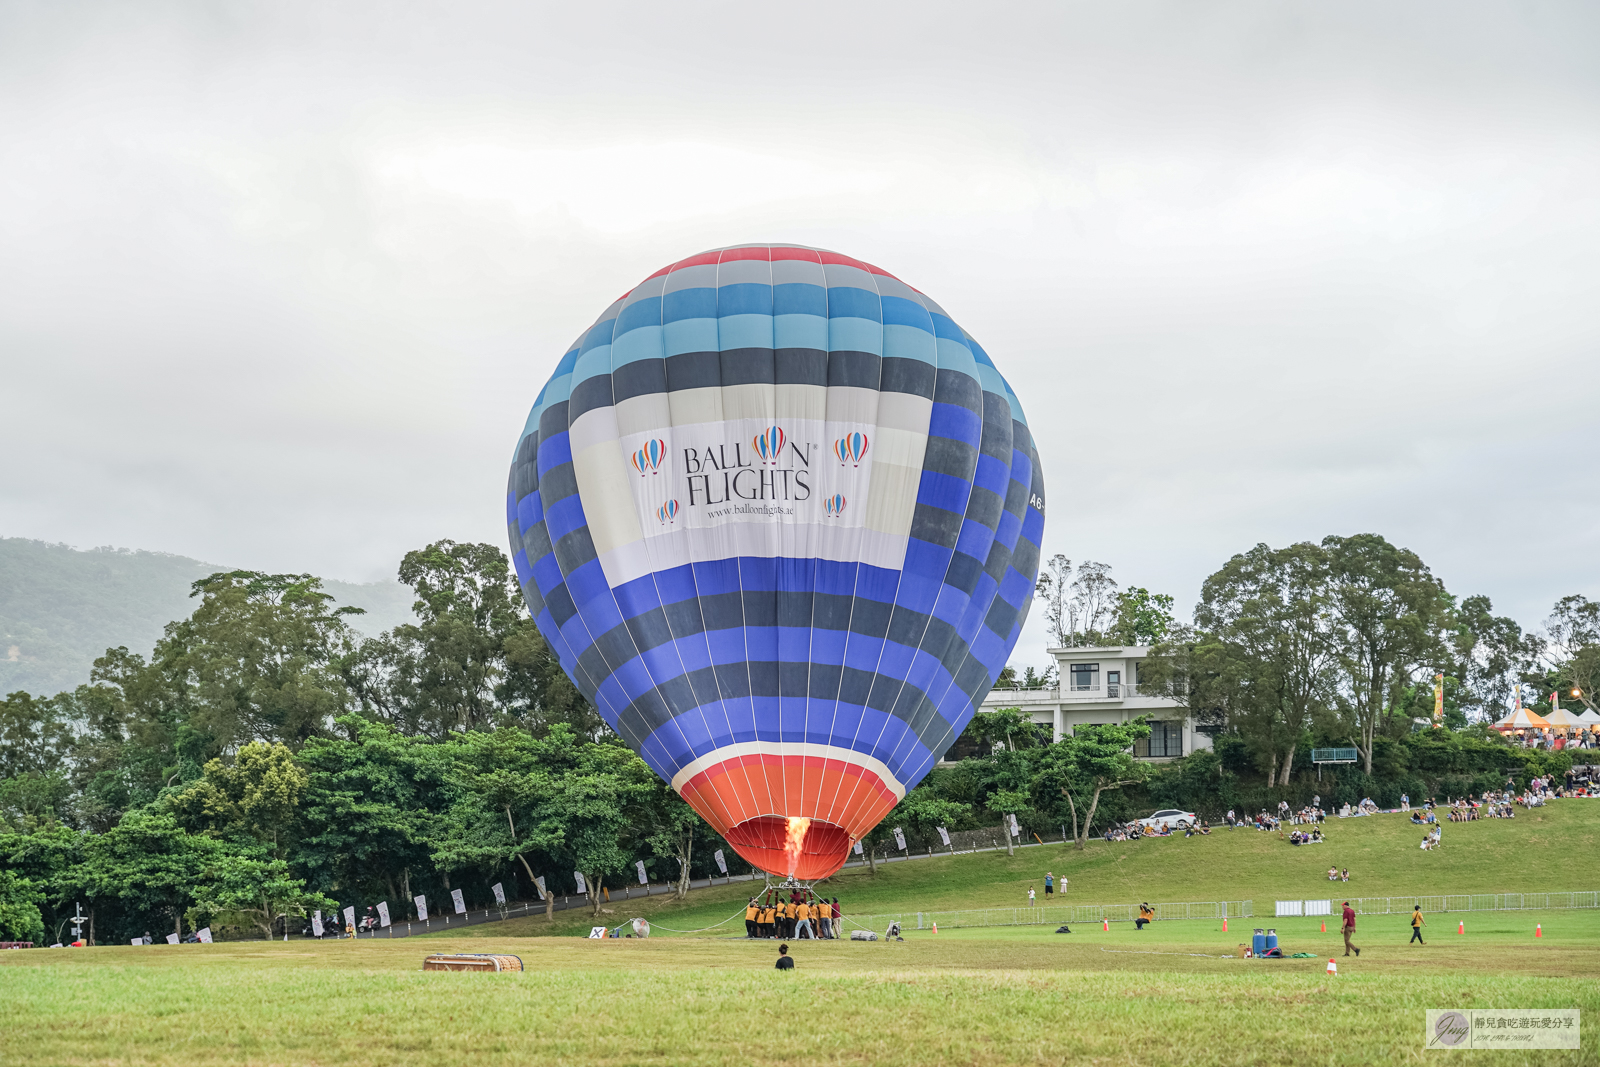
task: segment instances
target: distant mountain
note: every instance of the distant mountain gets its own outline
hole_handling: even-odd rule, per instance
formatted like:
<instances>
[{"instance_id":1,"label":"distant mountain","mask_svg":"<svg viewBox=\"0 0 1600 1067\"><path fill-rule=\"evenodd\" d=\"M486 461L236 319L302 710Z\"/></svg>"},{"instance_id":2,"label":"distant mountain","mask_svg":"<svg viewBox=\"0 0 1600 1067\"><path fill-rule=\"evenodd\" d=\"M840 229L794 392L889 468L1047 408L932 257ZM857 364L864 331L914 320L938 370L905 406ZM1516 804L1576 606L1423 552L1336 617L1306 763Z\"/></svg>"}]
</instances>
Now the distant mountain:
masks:
<instances>
[{"instance_id":1,"label":"distant mountain","mask_svg":"<svg viewBox=\"0 0 1600 1067\"><path fill-rule=\"evenodd\" d=\"M18 538L0 538L0 695L20 690L47 695L87 682L93 661L109 648L121 645L148 657L167 622L189 616L197 602L190 599L191 583L215 572L236 569L164 553L105 548L81 551L68 546ZM398 582L352 583L324 580L324 587L340 604L364 608L367 614L348 617L352 625L369 636L411 620L412 591Z\"/></svg>"}]
</instances>

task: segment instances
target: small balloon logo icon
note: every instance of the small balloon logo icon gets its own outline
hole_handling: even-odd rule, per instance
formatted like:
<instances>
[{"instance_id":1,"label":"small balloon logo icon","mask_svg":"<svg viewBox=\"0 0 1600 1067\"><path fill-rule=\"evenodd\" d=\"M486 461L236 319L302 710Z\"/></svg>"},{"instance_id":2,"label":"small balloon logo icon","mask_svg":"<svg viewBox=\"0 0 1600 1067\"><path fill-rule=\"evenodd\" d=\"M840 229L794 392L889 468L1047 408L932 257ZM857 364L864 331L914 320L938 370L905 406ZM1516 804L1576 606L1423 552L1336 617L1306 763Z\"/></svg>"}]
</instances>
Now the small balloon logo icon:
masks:
<instances>
[{"instance_id":1,"label":"small balloon logo icon","mask_svg":"<svg viewBox=\"0 0 1600 1067\"><path fill-rule=\"evenodd\" d=\"M847 504L846 498L840 494L834 494L825 500L825 506L828 517L833 518L841 515Z\"/></svg>"},{"instance_id":2,"label":"small balloon logo icon","mask_svg":"<svg viewBox=\"0 0 1600 1067\"><path fill-rule=\"evenodd\" d=\"M780 427L773 426L753 438L753 446L761 461L776 465L786 439L784 432Z\"/></svg>"},{"instance_id":3,"label":"small balloon logo icon","mask_svg":"<svg viewBox=\"0 0 1600 1067\"><path fill-rule=\"evenodd\" d=\"M834 450L842 465L846 463L858 467L869 449L869 440L865 434L858 432L853 432L837 440L834 444Z\"/></svg>"},{"instance_id":4,"label":"small balloon logo icon","mask_svg":"<svg viewBox=\"0 0 1600 1067\"><path fill-rule=\"evenodd\" d=\"M665 442L661 439L652 439L641 448L633 453L632 464L641 476L647 473L654 474L659 473L659 467L665 456Z\"/></svg>"},{"instance_id":5,"label":"small balloon logo icon","mask_svg":"<svg viewBox=\"0 0 1600 1067\"><path fill-rule=\"evenodd\" d=\"M677 500L673 499L657 508L656 512L659 520L664 526L674 521L679 509L679 504Z\"/></svg>"}]
</instances>

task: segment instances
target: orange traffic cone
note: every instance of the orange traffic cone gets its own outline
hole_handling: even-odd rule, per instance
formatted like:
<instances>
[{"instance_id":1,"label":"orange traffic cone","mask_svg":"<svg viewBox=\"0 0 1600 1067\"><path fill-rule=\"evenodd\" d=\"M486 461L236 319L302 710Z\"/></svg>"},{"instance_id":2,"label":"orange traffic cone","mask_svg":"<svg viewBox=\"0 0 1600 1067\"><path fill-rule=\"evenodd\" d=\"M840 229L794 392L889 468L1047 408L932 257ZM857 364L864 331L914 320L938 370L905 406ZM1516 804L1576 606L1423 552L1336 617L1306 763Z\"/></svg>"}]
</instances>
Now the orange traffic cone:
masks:
<instances>
[{"instance_id":1,"label":"orange traffic cone","mask_svg":"<svg viewBox=\"0 0 1600 1067\"><path fill-rule=\"evenodd\" d=\"M1337 975L1337 962L1332 958L1330 958L1326 970L1327 974L1335 976Z\"/></svg>"},{"instance_id":2,"label":"orange traffic cone","mask_svg":"<svg viewBox=\"0 0 1600 1067\"><path fill-rule=\"evenodd\" d=\"M1464 921L1458 921L1458 934L1464 935Z\"/></svg>"},{"instance_id":3,"label":"orange traffic cone","mask_svg":"<svg viewBox=\"0 0 1600 1067\"><path fill-rule=\"evenodd\" d=\"M935 921L932 925L932 931L935 935L938 931L937 924Z\"/></svg>"},{"instance_id":4,"label":"orange traffic cone","mask_svg":"<svg viewBox=\"0 0 1600 1067\"><path fill-rule=\"evenodd\" d=\"M1103 919L1103 930L1109 932L1109 925L1108 920Z\"/></svg>"},{"instance_id":5,"label":"orange traffic cone","mask_svg":"<svg viewBox=\"0 0 1600 1067\"><path fill-rule=\"evenodd\" d=\"M1325 933L1326 931L1326 924L1324 920L1320 925L1320 932Z\"/></svg>"},{"instance_id":6,"label":"orange traffic cone","mask_svg":"<svg viewBox=\"0 0 1600 1067\"><path fill-rule=\"evenodd\" d=\"M1228 931L1227 922L1226 918L1223 918L1222 932L1226 933Z\"/></svg>"},{"instance_id":7,"label":"orange traffic cone","mask_svg":"<svg viewBox=\"0 0 1600 1067\"><path fill-rule=\"evenodd\" d=\"M1536 924L1536 938L1542 938L1542 924Z\"/></svg>"}]
</instances>

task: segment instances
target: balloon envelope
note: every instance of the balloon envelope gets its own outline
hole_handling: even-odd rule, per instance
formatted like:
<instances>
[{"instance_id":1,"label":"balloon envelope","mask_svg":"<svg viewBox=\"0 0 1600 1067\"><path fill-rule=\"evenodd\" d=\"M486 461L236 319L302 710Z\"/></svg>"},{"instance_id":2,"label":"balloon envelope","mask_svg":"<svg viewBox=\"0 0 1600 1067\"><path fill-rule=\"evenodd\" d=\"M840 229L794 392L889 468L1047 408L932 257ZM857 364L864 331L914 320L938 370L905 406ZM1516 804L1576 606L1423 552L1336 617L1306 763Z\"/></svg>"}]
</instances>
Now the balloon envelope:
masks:
<instances>
[{"instance_id":1,"label":"balloon envelope","mask_svg":"<svg viewBox=\"0 0 1600 1067\"><path fill-rule=\"evenodd\" d=\"M816 879L837 870L852 848L932 767L967 724L1017 642L1037 577L1045 495L1038 458L1018 400L985 353L935 302L876 267L826 250L756 244L707 252L663 268L616 301L564 354L533 407L513 456L506 512L515 566L529 609L572 680L610 725L753 865L776 873ZM796 852L791 824L810 819Z\"/></svg>"}]
</instances>

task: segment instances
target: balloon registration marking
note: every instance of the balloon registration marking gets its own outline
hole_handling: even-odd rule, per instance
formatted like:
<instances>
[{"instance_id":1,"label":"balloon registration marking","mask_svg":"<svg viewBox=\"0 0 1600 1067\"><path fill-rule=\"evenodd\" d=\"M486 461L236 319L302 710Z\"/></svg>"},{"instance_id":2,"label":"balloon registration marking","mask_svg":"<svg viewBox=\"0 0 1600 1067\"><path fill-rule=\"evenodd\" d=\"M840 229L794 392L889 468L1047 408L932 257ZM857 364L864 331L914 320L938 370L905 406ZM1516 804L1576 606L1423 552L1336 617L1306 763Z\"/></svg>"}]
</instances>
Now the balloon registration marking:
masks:
<instances>
[{"instance_id":1,"label":"balloon registration marking","mask_svg":"<svg viewBox=\"0 0 1600 1067\"><path fill-rule=\"evenodd\" d=\"M869 446L868 436L859 432L853 432L837 440L834 445L834 451L842 466L847 463L858 468L868 450Z\"/></svg>"},{"instance_id":2,"label":"balloon registration marking","mask_svg":"<svg viewBox=\"0 0 1600 1067\"><path fill-rule=\"evenodd\" d=\"M756 453L762 461L772 465L776 465L786 440L784 432L779 426L773 426L755 436L752 441Z\"/></svg>"},{"instance_id":3,"label":"balloon registration marking","mask_svg":"<svg viewBox=\"0 0 1600 1067\"><path fill-rule=\"evenodd\" d=\"M930 296L869 263L819 248L759 244L712 250L671 263L626 291L549 360L548 377L517 437L504 500L513 564L530 616L573 684L616 735L756 869L808 881L828 877L947 752L969 723L1015 647L1034 595L1044 526L1045 481L1022 405L994 359ZM1011 276L1015 266L984 256L968 266L977 287ZM1018 318L1047 328L1057 321L1053 302L1018 303ZM944 397L964 398L965 414L951 410Z\"/></svg>"},{"instance_id":4,"label":"balloon registration marking","mask_svg":"<svg viewBox=\"0 0 1600 1067\"><path fill-rule=\"evenodd\" d=\"M641 476L647 474L658 474L660 465L665 457L666 448L664 440L658 439L652 439L632 454L632 465Z\"/></svg>"}]
</instances>

